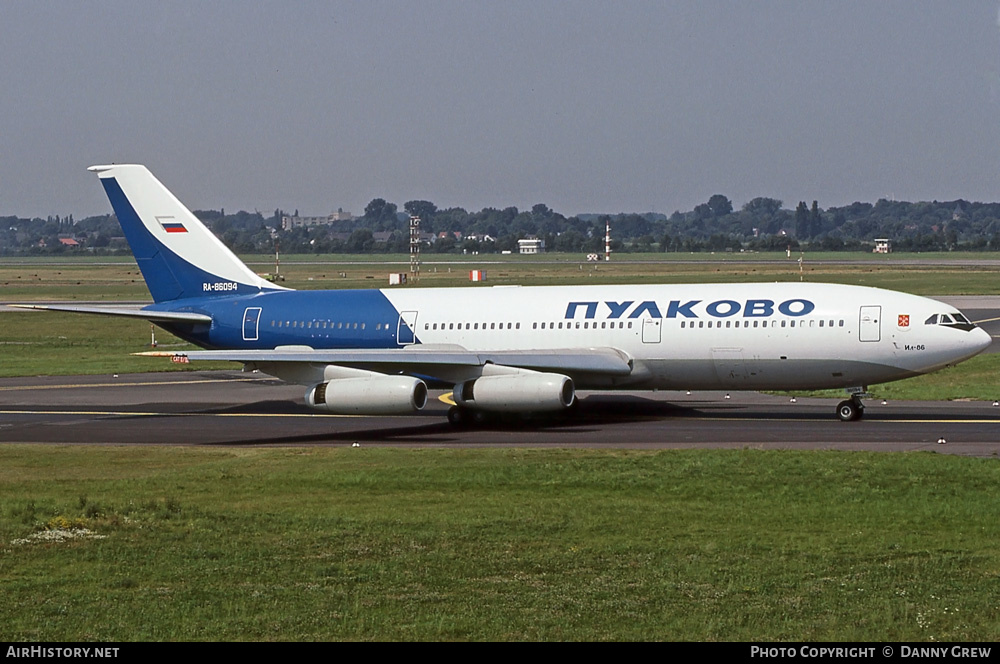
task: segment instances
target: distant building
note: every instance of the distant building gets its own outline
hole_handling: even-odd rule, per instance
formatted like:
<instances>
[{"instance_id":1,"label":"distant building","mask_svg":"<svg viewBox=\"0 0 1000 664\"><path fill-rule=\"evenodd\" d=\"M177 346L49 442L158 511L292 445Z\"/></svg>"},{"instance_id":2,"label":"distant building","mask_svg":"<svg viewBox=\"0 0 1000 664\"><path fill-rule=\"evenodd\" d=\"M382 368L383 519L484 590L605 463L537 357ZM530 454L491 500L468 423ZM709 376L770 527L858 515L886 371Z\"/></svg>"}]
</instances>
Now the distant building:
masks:
<instances>
[{"instance_id":1,"label":"distant building","mask_svg":"<svg viewBox=\"0 0 1000 664\"><path fill-rule=\"evenodd\" d=\"M518 240L519 254L539 254L545 252L545 241L535 236L529 236L526 238Z\"/></svg>"},{"instance_id":2,"label":"distant building","mask_svg":"<svg viewBox=\"0 0 1000 664\"><path fill-rule=\"evenodd\" d=\"M891 241L892 240L883 238L881 239L874 239L875 245L873 253L887 254L892 252Z\"/></svg>"},{"instance_id":3,"label":"distant building","mask_svg":"<svg viewBox=\"0 0 1000 664\"><path fill-rule=\"evenodd\" d=\"M282 215L282 230L290 230L296 228L331 225L341 221L349 221L355 219L351 213L338 209L338 211L324 217L309 217Z\"/></svg>"}]
</instances>

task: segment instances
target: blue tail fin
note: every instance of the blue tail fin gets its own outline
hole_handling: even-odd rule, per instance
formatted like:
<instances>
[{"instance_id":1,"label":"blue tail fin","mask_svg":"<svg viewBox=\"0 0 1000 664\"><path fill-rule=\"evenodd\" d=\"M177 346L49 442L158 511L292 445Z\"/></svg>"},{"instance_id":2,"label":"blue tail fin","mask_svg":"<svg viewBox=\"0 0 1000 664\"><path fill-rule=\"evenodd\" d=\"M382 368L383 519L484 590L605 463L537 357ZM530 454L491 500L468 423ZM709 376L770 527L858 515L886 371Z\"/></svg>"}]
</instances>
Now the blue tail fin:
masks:
<instances>
[{"instance_id":1,"label":"blue tail fin","mask_svg":"<svg viewBox=\"0 0 1000 664\"><path fill-rule=\"evenodd\" d=\"M227 296L283 289L259 277L242 262L142 165L105 165L88 168L98 174L152 296L156 303L198 297Z\"/></svg>"}]
</instances>

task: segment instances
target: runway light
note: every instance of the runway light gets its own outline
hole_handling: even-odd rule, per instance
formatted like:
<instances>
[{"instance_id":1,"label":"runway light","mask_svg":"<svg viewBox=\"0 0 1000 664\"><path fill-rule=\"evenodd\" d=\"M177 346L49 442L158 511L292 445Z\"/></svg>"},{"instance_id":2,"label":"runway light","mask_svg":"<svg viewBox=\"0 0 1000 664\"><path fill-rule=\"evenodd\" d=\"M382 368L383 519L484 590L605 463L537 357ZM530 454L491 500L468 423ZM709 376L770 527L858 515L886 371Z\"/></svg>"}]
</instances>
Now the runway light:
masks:
<instances>
[{"instance_id":1,"label":"runway light","mask_svg":"<svg viewBox=\"0 0 1000 664\"><path fill-rule=\"evenodd\" d=\"M353 448L357 448L361 446L360 445L359 442L355 441L352 445Z\"/></svg>"},{"instance_id":2,"label":"runway light","mask_svg":"<svg viewBox=\"0 0 1000 664\"><path fill-rule=\"evenodd\" d=\"M730 394L728 393L727 393L724 398L728 400L729 399L731 398Z\"/></svg>"},{"instance_id":3,"label":"runway light","mask_svg":"<svg viewBox=\"0 0 1000 664\"><path fill-rule=\"evenodd\" d=\"M994 407L996 407L1000 406L1000 401L994 401L993 404Z\"/></svg>"},{"instance_id":4,"label":"runway light","mask_svg":"<svg viewBox=\"0 0 1000 664\"><path fill-rule=\"evenodd\" d=\"M795 397L793 397L790 399L790 403L797 403L797 401Z\"/></svg>"},{"instance_id":5,"label":"runway light","mask_svg":"<svg viewBox=\"0 0 1000 664\"><path fill-rule=\"evenodd\" d=\"M881 405L887 405L887 400L882 400Z\"/></svg>"},{"instance_id":6,"label":"runway light","mask_svg":"<svg viewBox=\"0 0 1000 664\"><path fill-rule=\"evenodd\" d=\"M942 437L937 440L938 445L939 444L944 444L946 443L946 439Z\"/></svg>"},{"instance_id":7,"label":"runway light","mask_svg":"<svg viewBox=\"0 0 1000 664\"><path fill-rule=\"evenodd\" d=\"M686 392L687 395L691 395L691 392L689 391Z\"/></svg>"}]
</instances>

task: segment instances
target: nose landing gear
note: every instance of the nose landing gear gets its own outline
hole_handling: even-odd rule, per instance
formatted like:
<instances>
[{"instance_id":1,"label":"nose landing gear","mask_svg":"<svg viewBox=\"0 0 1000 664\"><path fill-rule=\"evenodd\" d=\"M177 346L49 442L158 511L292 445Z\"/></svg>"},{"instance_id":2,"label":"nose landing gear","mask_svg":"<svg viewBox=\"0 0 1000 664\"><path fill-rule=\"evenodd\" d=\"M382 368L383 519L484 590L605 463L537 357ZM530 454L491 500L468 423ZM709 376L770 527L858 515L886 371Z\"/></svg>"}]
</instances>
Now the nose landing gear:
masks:
<instances>
[{"instance_id":1,"label":"nose landing gear","mask_svg":"<svg viewBox=\"0 0 1000 664\"><path fill-rule=\"evenodd\" d=\"M838 418L842 421L846 422L859 420L863 417L865 408L862 402L859 394L853 394L849 399L839 403L836 410Z\"/></svg>"}]
</instances>

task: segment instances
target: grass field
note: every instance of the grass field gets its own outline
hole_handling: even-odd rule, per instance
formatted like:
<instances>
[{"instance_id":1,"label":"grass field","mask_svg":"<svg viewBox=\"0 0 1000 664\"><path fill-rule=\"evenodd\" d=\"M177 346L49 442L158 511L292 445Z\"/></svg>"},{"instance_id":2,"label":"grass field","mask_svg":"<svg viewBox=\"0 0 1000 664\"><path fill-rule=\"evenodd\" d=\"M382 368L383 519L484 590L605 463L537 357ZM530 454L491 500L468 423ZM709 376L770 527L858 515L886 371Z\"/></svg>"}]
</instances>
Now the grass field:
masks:
<instances>
[{"instance_id":1,"label":"grass field","mask_svg":"<svg viewBox=\"0 0 1000 664\"><path fill-rule=\"evenodd\" d=\"M1000 467L995 460L933 455L812 452L504 450L97 448L0 447L0 639L8 641L247 640L482 640L993 641L1000 637L998 522Z\"/></svg>"}]
</instances>

